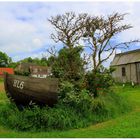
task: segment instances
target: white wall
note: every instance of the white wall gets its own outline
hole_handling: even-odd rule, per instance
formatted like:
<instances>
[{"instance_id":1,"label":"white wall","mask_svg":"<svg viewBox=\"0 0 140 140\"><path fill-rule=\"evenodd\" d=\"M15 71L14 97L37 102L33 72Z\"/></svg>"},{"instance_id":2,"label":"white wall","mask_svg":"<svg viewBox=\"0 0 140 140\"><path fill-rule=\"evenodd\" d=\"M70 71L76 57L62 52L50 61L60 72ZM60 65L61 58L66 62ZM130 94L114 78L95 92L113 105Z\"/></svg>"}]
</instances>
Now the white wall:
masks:
<instances>
[{"instance_id":1,"label":"white wall","mask_svg":"<svg viewBox=\"0 0 140 140\"><path fill-rule=\"evenodd\" d=\"M115 66L113 67L117 69L113 72L113 75L112 73L113 79L114 77L117 82L132 82L132 81L136 83L137 83L136 71L136 67L135 63L133 64L129 64L117 66ZM122 76L122 67L125 67L126 72L126 76Z\"/></svg>"}]
</instances>

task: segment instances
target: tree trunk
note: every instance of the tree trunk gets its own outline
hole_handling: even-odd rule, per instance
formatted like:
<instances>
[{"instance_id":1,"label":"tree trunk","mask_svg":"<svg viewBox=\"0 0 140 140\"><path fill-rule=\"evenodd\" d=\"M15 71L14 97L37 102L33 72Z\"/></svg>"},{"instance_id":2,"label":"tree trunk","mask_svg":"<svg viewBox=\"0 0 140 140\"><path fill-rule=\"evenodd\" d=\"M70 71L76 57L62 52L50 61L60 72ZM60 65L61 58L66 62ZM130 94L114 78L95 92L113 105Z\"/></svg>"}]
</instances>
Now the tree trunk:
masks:
<instances>
[{"instance_id":1,"label":"tree trunk","mask_svg":"<svg viewBox=\"0 0 140 140\"><path fill-rule=\"evenodd\" d=\"M93 69L92 74L93 72L93 79L95 80L95 84L96 82L98 77L97 76L97 69L95 69L97 68ZM94 89L95 87L94 92L94 96L95 98L98 97L98 89L97 91L98 88L96 84L95 86Z\"/></svg>"}]
</instances>

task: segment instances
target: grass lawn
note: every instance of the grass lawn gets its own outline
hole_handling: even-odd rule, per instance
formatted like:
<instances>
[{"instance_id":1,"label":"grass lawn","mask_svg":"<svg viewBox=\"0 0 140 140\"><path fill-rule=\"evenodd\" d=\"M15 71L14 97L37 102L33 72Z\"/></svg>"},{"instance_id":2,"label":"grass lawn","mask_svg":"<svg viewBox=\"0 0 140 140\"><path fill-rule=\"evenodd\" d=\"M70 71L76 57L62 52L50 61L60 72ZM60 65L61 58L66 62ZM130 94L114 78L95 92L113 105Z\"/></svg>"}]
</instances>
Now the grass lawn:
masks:
<instances>
[{"instance_id":1,"label":"grass lawn","mask_svg":"<svg viewBox=\"0 0 140 140\"><path fill-rule=\"evenodd\" d=\"M7 137L14 138L23 138L27 137L42 138L52 137L54 138L58 137L65 138L81 138L79 137L86 138L98 138L111 137L111 138L115 137L119 138L120 137L127 137L129 138L140 137L140 86L133 88L129 86L127 86L123 88L120 86L116 86L114 87L113 87L116 92L122 96L125 96L133 107L133 110L130 112L124 115L111 120L93 125L86 128L70 130L66 131L62 131L44 132L34 132L36 133L30 132L17 132L10 129L5 128L4 126L0 126L0 137L9 138ZM5 103L7 99L3 91L0 88L0 103Z\"/></svg>"}]
</instances>

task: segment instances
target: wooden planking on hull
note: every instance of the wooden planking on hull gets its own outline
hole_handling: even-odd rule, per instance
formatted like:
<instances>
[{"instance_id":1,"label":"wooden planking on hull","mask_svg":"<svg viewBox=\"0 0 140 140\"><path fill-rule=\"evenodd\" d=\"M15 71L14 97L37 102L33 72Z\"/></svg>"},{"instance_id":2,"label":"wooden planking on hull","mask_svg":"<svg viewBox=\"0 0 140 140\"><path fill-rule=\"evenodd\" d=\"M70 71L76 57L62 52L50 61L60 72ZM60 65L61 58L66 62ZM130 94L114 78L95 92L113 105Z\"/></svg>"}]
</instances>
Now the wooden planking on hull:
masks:
<instances>
[{"instance_id":1,"label":"wooden planking on hull","mask_svg":"<svg viewBox=\"0 0 140 140\"><path fill-rule=\"evenodd\" d=\"M20 104L24 106L28 105L31 102L35 102L35 103L40 105L40 104L44 105L46 104L50 106L53 106L56 102L57 104L58 96L58 79L54 78L47 78L45 79L37 78L22 76L14 75L10 75L6 73L5 72L4 81L5 89L7 96L11 98L16 104Z\"/></svg>"}]
</instances>

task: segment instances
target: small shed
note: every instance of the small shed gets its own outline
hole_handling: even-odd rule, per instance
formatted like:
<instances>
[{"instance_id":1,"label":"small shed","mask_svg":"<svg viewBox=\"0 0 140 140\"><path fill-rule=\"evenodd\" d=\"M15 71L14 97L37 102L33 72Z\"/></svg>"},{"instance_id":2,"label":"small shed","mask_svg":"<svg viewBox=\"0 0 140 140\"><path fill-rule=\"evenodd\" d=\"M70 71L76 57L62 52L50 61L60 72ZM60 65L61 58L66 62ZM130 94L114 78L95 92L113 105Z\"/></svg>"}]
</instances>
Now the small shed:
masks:
<instances>
[{"instance_id":1,"label":"small shed","mask_svg":"<svg viewBox=\"0 0 140 140\"><path fill-rule=\"evenodd\" d=\"M111 67L114 67L115 69L115 70L112 75L115 79L117 82L121 82L123 83L128 82L132 82L140 84L140 49L136 49L138 50L134 50L122 53L116 54L112 62L111 63Z\"/></svg>"}]
</instances>

